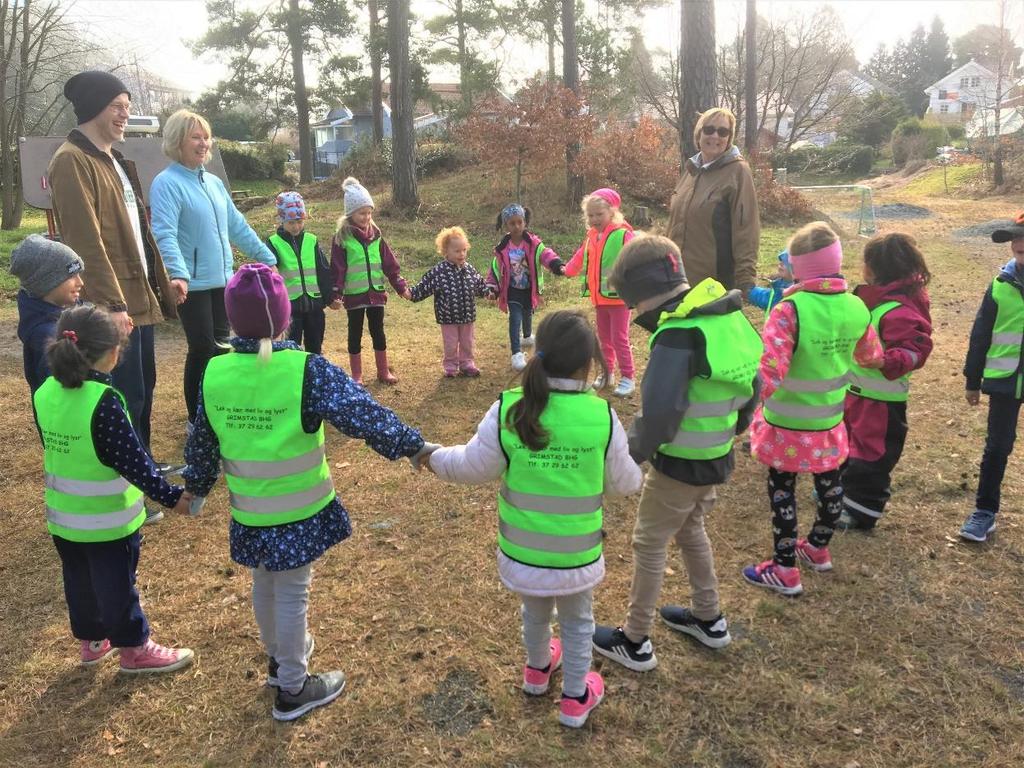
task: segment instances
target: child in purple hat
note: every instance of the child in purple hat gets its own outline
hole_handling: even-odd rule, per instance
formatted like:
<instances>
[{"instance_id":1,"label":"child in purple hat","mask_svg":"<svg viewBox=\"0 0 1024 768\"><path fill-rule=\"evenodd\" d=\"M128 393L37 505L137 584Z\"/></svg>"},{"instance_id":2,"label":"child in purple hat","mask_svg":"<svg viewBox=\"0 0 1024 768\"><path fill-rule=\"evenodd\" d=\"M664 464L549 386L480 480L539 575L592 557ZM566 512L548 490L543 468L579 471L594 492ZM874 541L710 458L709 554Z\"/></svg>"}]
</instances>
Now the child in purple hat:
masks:
<instances>
[{"instance_id":1,"label":"child in purple hat","mask_svg":"<svg viewBox=\"0 0 1024 768\"><path fill-rule=\"evenodd\" d=\"M225 292L226 313L236 336L231 339L232 352L213 359L204 374L194 428L184 451L189 464L184 473L187 489L202 498L212 490L222 463L229 492L231 559L252 569L254 614L269 658L267 684L278 689L272 715L276 720L291 721L338 698L346 682L341 671L309 675L307 665L315 643L306 630L306 615L312 563L352 532L348 515L335 491L324 446L324 420L350 437L362 439L386 459L409 457L415 466L437 446L425 442L417 430L404 424L393 412L377 403L362 386L321 356L300 350L294 342L282 340L289 327L291 304L283 278L263 264L245 264L231 278Z\"/></svg>"}]
</instances>

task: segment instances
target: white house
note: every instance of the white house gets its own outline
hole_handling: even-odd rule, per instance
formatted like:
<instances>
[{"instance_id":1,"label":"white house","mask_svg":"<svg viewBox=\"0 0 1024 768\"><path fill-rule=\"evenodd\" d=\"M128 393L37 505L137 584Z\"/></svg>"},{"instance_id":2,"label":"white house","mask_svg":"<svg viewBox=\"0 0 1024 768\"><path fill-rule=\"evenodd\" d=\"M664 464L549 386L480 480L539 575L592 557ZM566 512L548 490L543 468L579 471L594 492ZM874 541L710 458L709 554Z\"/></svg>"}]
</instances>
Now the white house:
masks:
<instances>
[{"instance_id":1,"label":"white house","mask_svg":"<svg viewBox=\"0 0 1024 768\"><path fill-rule=\"evenodd\" d=\"M972 59L924 90L929 97L927 113L933 115L938 119L953 122L965 122L970 119L976 110L990 108L996 101L997 75Z\"/></svg>"}]
</instances>

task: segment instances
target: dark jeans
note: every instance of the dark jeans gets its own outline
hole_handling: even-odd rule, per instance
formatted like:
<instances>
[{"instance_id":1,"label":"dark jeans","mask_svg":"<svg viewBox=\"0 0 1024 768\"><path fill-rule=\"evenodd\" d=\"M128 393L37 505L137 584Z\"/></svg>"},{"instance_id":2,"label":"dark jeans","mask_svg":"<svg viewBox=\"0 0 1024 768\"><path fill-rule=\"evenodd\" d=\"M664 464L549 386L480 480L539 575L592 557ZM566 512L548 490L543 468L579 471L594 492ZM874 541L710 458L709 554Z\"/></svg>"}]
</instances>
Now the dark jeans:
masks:
<instances>
[{"instance_id":1,"label":"dark jeans","mask_svg":"<svg viewBox=\"0 0 1024 768\"><path fill-rule=\"evenodd\" d=\"M210 359L227 351L230 332L224 301L224 288L190 291L185 302L178 307L178 313L187 341L187 351L184 369L184 394L189 422L195 418L201 380Z\"/></svg>"},{"instance_id":2,"label":"dark jeans","mask_svg":"<svg viewBox=\"0 0 1024 768\"><path fill-rule=\"evenodd\" d=\"M891 496L891 474L903 452L908 431L905 402L887 402L887 419L883 455L874 461L851 458L843 465L842 480L845 507L848 514L864 527L873 527L881 517Z\"/></svg>"},{"instance_id":3,"label":"dark jeans","mask_svg":"<svg viewBox=\"0 0 1024 768\"><path fill-rule=\"evenodd\" d=\"M129 337L128 345L122 353L119 364L112 372L113 385L124 396L133 425L148 452L150 445L150 424L156 376L154 337L154 325L134 327Z\"/></svg>"},{"instance_id":4,"label":"dark jeans","mask_svg":"<svg viewBox=\"0 0 1024 768\"><path fill-rule=\"evenodd\" d=\"M999 512L1001 487L1008 458L1014 447L1021 401L1012 395L994 394L989 396L988 429L981 465L975 508L995 513Z\"/></svg>"},{"instance_id":5,"label":"dark jeans","mask_svg":"<svg viewBox=\"0 0 1024 768\"><path fill-rule=\"evenodd\" d=\"M773 513L774 561L780 565L790 567L795 566L795 547L797 539L797 522L795 488L797 474L793 472L782 472L770 467L768 479L768 494ZM816 520L807 538L810 543L817 547L826 546L830 540L843 507L843 490L839 468L827 472L813 475L815 488L818 499Z\"/></svg>"},{"instance_id":6,"label":"dark jeans","mask_svg":"<svg viewBox=\"0 0 1024 768\"><path fill-rule=\"evenodd\" d=\"M368 319L369 331L372 339L373 349L379 351L386 351L386 339L384 331L384 306L373 306L347 310L348 322L348 354L359 354L361 350L364 316Z\"/></svg>"},{"instance_id":7,"label":"dark jeans","mask_svg":"<svg viewBox=\"0 0 1024 768\"><path fill-rule=\"evenodd\" d=\"M510 346L513 354L520 352L522 338L532 335L532 317L533 311L529 304L510 301L508 305Z\"/></svg>"},{"instance_id":8,"label":"dark jeans","mask_svg":"<svg viewBox=\"0 0 1024 768\"><path fill-rule=\"evenodd\" d=\"M56 536L52 537L62 562L64 588L73 636L80 640L95 641L107 639L116 647L135 647L145 643L149 635L149 626L140 604L138 591L135 586L141 539L137 532L129 536L114 541L82 543L69 541Z\"/></svg>"},{"instance_id":9,"label":"dark jeans","mask_svg":"<svg viewBox=\"0 0 1024 768\"><path fill-rule=\"evenodd\" d=\"M321 354L326 324L325 312L322 308L318 308L299 313L293 312L288 334L288 339L304 347L305 351L315 354Z\"/></svg>"}]
</instances>

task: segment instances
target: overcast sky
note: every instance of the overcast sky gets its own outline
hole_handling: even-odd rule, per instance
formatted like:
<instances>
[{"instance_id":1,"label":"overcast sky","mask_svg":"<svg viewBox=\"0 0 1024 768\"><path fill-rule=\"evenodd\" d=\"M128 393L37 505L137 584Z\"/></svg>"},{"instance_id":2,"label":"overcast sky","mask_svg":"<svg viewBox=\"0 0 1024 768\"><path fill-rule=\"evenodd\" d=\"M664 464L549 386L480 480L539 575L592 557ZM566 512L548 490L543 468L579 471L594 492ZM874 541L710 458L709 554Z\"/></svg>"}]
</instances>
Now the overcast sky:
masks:
<instances>
[{"instance_id":1,"label":"overcast sky","mask_svg":"<svg viewBox=\"0 0 1024 768\"><path fill-rule=\"evenodd\" d=\"M138 56L139 65L198 93L213 85L225 70L211 58L197 60L183 42L201 36L207 23L203 0L77 0L69 11L76 22L89 26L97 39L121 45L125 52ZM864 64L880 42L890 44L909 35L917 24L929 25L933 15L941 17L950 39L980 23L997 23L997 0L834 0L830 4L837 10L855 47L855 54ZM648 13L642 24L648 47L667 49L678 45L679 2L672 2L665 8ZM743 0L716 0L716 19L719 42L733 36L741 26L745 7ZM536 58L520 45L505 52L504 85L512 85L533 72ZM784 18L793 13L809 13L823 3L816 0L758 0L758 13L763 16ZM1024 3L1015 0L1008 5L1015 7L1010 31L1018 42L1024 40ZM437 5L431 0L412 0L412 7L422 18L436 14ZM269 0L237 0L241 4L264 8ZM454 79L451 72L435 72L434 79Z\"/></svg>"}]
</instances>

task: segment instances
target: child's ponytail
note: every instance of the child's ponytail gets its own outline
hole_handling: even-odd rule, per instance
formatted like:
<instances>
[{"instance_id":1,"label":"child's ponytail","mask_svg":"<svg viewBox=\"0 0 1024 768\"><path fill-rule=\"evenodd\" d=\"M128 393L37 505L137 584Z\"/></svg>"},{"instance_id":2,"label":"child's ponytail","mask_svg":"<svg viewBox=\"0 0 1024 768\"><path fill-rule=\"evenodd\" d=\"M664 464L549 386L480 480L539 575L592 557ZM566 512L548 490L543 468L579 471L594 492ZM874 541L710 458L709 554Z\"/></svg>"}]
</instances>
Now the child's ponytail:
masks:
<instances>
[{"instance_id":1,"label":"child's ponytail","mask_svg":"<svg viewBox=\"0 0 1024 768\"><path fill-rule=\"evenodd\" d=\"M540 422L540 418L550 399L549 377L566 379L588 375L592 363L597 363L607 382L608 376L607 365L596 336L586 317L581 312L564 310L548 314L539 324L536 334L536 353L522 373L523 397L509 409L506 419L506 426L514 430L525 445L532 450L539 451L547 447L550 435Z\"/></svg>"},{"instance_id":2,"label":"child's ponytail","mask_svg":"<svg viewBox=\"0 0 1024 768\"><path fill-rule=\"evenodd\" d=\"M55 340L47 348L47 360L51 373L65 388L80 388L94 365L113 349L121 346L123 342L119 328L107 311L91 305L82 305L65 310L58 320Z\"/></svg>"}]
</instances>

